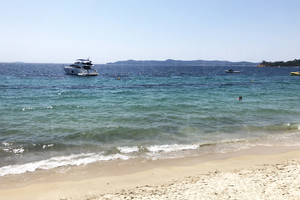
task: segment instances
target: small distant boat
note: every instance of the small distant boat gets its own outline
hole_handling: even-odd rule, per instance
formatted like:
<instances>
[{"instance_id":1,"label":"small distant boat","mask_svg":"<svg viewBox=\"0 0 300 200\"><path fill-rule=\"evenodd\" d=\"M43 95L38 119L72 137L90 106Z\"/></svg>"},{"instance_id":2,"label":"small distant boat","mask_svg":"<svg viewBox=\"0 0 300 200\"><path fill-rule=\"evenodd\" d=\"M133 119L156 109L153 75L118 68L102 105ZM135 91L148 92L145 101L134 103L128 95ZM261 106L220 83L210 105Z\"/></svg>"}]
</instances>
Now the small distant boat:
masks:
<instances>
[{"instance_id":1,"label":"small distant boat","mask_svg":"<svg viewBox=\"0 0 300 200\"><path fill-rule=\"evenodd\" d=\"M296 75L300 76L300 70L296 72L290 72L290 75Z\"/></svg>"},{"instance_id":2,"label":"small distant boat","mask_svg":"<svg viewBox=\"0 0 300 200\"><path fill-rule=\"evenodd\" d=\"M97 70L92 68L93 64L91 63L93 62L88 59L77 59L75 63L68 66L65 66L64 69L67 75L71 75L86 76L97 76L98 74Z\"/></svg>"},{"instance_id":3,"label":"small distant boat","mask_svg":"<svg viewBox=\"0 0 300 200\"><path fill-rule=\"evenodd\" d=\"M225 73L240 73L240 71L235 71L231 69L227 70L225 70Z\"/></svg>"}]
</instances>

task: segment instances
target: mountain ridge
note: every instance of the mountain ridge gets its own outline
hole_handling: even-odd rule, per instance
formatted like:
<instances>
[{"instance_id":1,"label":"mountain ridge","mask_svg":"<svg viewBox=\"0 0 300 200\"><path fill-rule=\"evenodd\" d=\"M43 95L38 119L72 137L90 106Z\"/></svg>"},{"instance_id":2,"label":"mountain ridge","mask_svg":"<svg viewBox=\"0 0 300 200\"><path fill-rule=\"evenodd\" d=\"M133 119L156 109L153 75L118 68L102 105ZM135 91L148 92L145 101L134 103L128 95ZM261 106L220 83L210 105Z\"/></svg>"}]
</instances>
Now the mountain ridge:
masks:
<instances>
[{"instance_id":1,"label":"mountain ridge","mask_svg":"<svg viewBox=\"0 0 300 200\"><path fill-rule=\"evenodd\" d=\"M104 64L106 65L110 65L114 66L119 65L130 65L135 66L139 65L146 66L256 66L260 63L249 62L247 61L233 62L229 61L213 60L192 60L188 61L182 60L178 60L168 59L163 61L157 60L135 60L129 59L131 60L121 61L111 62Z\"/></svg>"}]
</instances>

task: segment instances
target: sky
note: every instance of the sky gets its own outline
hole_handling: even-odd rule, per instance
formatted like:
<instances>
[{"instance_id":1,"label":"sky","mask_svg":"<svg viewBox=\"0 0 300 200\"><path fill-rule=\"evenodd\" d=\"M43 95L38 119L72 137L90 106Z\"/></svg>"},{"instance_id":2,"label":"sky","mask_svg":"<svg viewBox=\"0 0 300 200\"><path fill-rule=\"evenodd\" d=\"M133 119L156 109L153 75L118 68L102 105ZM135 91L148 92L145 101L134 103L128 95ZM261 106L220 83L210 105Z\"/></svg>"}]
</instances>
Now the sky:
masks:
<instances>
[{"instance_id":1,"label":"sky","mask_svg":"<svg viewBox=\"0 0 300 200\"><path fill-rule=\"evenodd\" d=\"M94 63L101 64L123 60L164 60L168 59L183 60L219 60L259 62L263 60L270 61L284 61L300 59L300 0L294 0L0 0L0 62L66 63L72 63L78 58L90 58Z\"/></svg>"}]
</instances>

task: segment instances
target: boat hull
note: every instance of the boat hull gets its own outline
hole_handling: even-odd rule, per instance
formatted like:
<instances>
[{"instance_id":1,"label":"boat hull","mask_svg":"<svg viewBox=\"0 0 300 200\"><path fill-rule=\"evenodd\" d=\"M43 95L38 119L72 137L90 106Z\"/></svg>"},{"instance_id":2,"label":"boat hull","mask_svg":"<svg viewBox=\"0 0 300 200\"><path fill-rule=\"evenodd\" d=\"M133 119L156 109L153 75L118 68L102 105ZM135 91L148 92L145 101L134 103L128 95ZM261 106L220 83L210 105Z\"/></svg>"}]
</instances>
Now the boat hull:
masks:
<instances>
[{"instance_id":1,"label":"boat hull","mask_svg":"<svg viewBox=\"0 0 300 200\"><path fill-rule=\"evenodd\" d=\"M86 76L97 76L98 74L96 70L94 69L86 69L76 68L67 66L65 67L64 68L64 69L67 75L71 75Z\"/></svg>"},{"instance_id":2,"label":"boat hull","mask_svg":"<svg viewBox=\"0 0 300 200\"><path fill-rule=\"evenodd\" d=\"M291 72L290 75L296 75L300 76L300 72Z\"/></svg>"},{"instance_id":3,"label":"boat hull","mask_svg":"<svg viewBox=\"0 0 300 200\"><path fill-rule=\"evenodd\" d=\"M240 73L240 71L237 71L225 70L225 73Z\"/></svg>"}]
</instances>

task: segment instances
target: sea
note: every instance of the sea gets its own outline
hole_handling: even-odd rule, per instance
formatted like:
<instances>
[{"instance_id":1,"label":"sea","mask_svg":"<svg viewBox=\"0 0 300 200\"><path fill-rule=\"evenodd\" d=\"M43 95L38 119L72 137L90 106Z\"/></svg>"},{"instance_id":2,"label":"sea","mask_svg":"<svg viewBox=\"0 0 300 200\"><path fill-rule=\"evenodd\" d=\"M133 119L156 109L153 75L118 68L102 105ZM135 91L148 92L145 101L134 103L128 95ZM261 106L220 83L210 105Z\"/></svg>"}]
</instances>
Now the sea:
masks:
<instances>
[{"instance_id":1,"label":"sea","mask_svg":"<svg viewBox=\"0 0 300 200\"><path fill-rule=\"evenodd\" d=\"M94 65L100 76L88 77L66 75L63 69L64 64L0 63L0 176L33 172L40 170L49 170L61 167L76 166L119 160L126 161L135 159L148 160L171 159L197 155L202 156L214 153L228 153L259 146L300 146L300 76L290 76L290 72L300 69L291 67L272 68L249 66L159 66ZM230 74L223 72L230 68L241 72ZM243 100L237 100L241 95Z\"/></svg>"}]
</instances>

